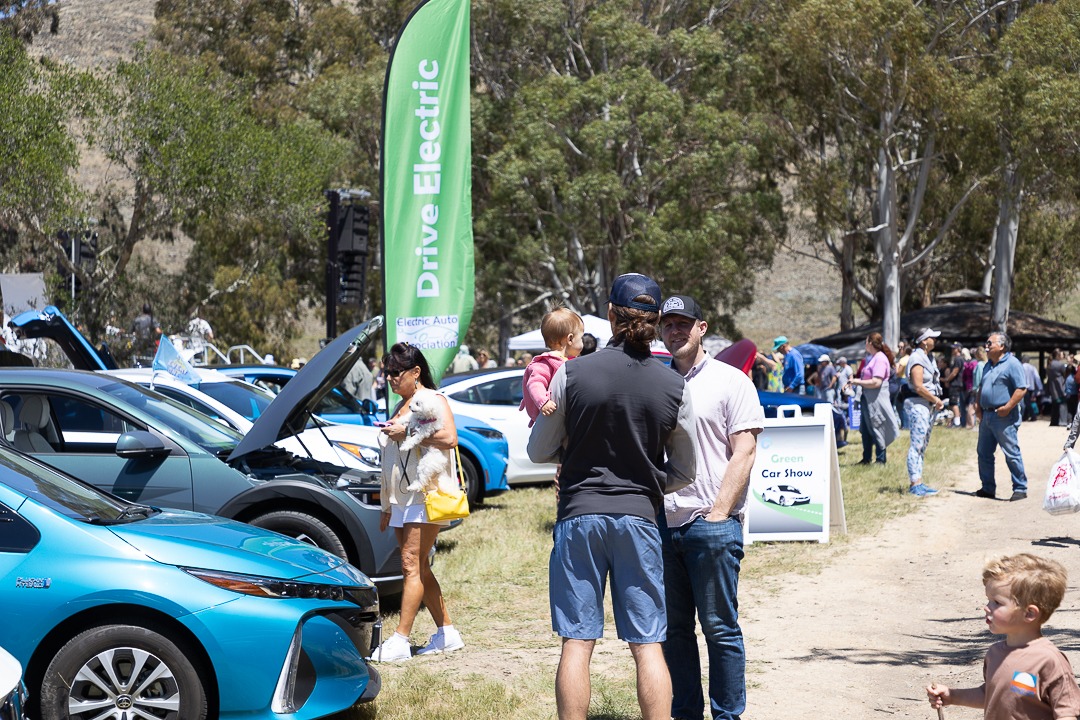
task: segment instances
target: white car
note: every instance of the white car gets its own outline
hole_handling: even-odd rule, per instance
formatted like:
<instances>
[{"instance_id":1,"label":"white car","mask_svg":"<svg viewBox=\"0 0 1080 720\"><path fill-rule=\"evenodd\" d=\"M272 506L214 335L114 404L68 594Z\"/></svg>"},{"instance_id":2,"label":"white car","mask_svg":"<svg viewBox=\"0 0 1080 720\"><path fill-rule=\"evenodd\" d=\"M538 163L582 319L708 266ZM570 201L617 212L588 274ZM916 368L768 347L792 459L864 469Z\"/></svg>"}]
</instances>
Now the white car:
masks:
<instances>
[{"instance_id":1,"label":"white car","mask_svg":"<svg viewBox=\"0 0 1080 720\"><path fill-rule=\"evenodd\" d=\"M508 445L507 483L513 485L549 482L554 481L556 464L535 464L528 458L527 445L531 431L527 413L519 408L523 396L522 385L525 367L514 367L479 371L446 376L441 380L439 390L446 395L451 408L455 412L482 420L504 434Z\"/></svg>"},{"instance_id":2,"label":"white car","mask_svg":"<svg viewBox=\"0 0 1080 720\"><path fill-rule=\"evenodd\" d=\"M27 691L22 679L22 666L16 659L0 647L0 717L4 720L26 720L23 711L27 701Z\"/></svg>"},{"instance_id":3,"label":"white car","mask_svg":"<svg viewBox=\"0 0 1080 720\"><path fill-rule=\"evenodd\" d=\"M152 389L244 434L251 430L254 423L276 397L260 388L212 370L195 368L201 382L197 386L189 385L166 372L138 368L106 371L106 373ZM296 455L351 468L377 471L380 467L379 430L374 427L330 423L317 417L309 419L304 430L298 434L284 438L275 444Z\"/></svg>"},{"instance_id":4,"label":"white car","mask_svg":"<svg viewBox=\"0 0 1080 720\"><path fill-rule=\"evenodd\" d=\"M762 491L762 500L782 506L786 506L810 503L810 497L791 485L778 485L771 486Z\"/></svg>"}]
</instances>

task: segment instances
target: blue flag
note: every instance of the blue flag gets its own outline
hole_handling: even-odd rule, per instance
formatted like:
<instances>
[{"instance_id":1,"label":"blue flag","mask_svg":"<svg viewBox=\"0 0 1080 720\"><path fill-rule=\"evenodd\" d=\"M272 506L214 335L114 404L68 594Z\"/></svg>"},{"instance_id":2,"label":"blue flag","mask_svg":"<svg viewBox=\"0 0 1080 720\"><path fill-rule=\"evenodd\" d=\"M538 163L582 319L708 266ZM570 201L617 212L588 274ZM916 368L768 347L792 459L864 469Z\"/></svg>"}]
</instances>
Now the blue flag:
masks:
<instances>
[{"instance_id":1,"label":"blue flag","mask_svg":"<svg viewBox=\"0 0 1080 720\"><path fill-rule=\"evenodd\" d=\"M193 368L179 353L171 341L166 337L162 337L159 342L158 348L152 364L153 370L166 372L189 385L198 384L202 381Z\"/></svg>"}]
</instances>

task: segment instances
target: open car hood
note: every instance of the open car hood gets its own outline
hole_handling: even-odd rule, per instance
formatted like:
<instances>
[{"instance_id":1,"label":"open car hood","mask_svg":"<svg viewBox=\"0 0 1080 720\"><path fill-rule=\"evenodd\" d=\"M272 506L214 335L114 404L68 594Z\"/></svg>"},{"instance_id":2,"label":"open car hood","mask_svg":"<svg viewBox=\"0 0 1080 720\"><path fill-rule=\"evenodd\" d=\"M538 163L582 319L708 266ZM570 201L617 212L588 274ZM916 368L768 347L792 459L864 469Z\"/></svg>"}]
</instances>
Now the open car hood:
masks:
<instances>
[{"instance_id":1,"label":"open car hood","mask_svg":"<svg viewBox=\"0 0 1080 720\"><path fill-rule=\"evenodd\" d=\"M382 316L376 316L368 321L343 333L321 350L288 381L229 456L227 461L231 462L245 455L273 445L280 440L302 432L320 400L344 379L385 324Z\"/></svg>"},{"instance_id":2,"label":"open car hood","mask_svg":"<svg viewBox=\"0 0 1080 720\"><path fill-rule=\"evenodd\" d=\"M104 346L100 351L94 348L55 306L50 305L41 310L29 310L17 315L8 322L9 326L14 327L24 338L50 338L59 345L76 369L94 371L116 369L116 364L108 350Z\"/></svg>"}]
</instances>

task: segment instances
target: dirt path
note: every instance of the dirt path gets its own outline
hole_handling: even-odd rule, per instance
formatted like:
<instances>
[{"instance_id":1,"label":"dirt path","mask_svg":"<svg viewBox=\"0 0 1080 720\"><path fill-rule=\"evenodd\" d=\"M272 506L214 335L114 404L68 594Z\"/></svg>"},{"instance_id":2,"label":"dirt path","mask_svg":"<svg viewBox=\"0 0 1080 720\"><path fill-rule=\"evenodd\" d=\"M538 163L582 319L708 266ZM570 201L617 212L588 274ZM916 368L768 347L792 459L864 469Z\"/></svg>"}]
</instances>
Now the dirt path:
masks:
<instances>
[{"instance_id":1,"label":"dirt path","mask_svg":"<svg viewBox=\"0 0 1080 720\"><path fill-rule=\"evenodd\" d=\"M927 478L942 493L925 501L924 510L887 523L876 536L859 539L816 576L786 575L741 586L740 603L748 648L748 719L821 720L825 718L934 718L922 690L931 679L965 687L980 683L981 659L992 638L983 626L981 569L988 556L1028 551L1059 560L1070 572L1070 591L1047 627L1049 636L1080 666L1080 515L1051 516L1040 509L1049 467L1058 459L1067 431L1039 422L1024 424L1019 437L1029 479L1029 499L1015 503L980 499L969 494L979 486L974 456L950 478ZM999 454L997 478L999 496L1011 492L1007 471ZM979 718L979 711L950 707L945 716Z\"/></svg>"}]
</instances>

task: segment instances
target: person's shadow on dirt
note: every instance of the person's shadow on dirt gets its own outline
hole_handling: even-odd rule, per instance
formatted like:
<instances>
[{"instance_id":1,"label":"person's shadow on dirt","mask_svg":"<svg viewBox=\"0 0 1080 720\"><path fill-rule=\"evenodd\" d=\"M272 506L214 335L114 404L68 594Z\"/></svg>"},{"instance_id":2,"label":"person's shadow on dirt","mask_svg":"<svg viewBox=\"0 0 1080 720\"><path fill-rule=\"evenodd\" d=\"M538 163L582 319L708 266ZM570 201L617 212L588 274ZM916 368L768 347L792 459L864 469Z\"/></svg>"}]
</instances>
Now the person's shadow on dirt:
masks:
<instances>
[{"instance_id":1,"label":"person's shadow on dirt","mask_svg":"<svg viewBox=\"0 0 1080 720\"><path fill-rule=\"evenodd\" d=\"M1069 537L1049 537L1031 541L1033 546L1059 548L1064 548L1070 545L1080 547L1080 539Z\"/></svg>"}]
</instances>

